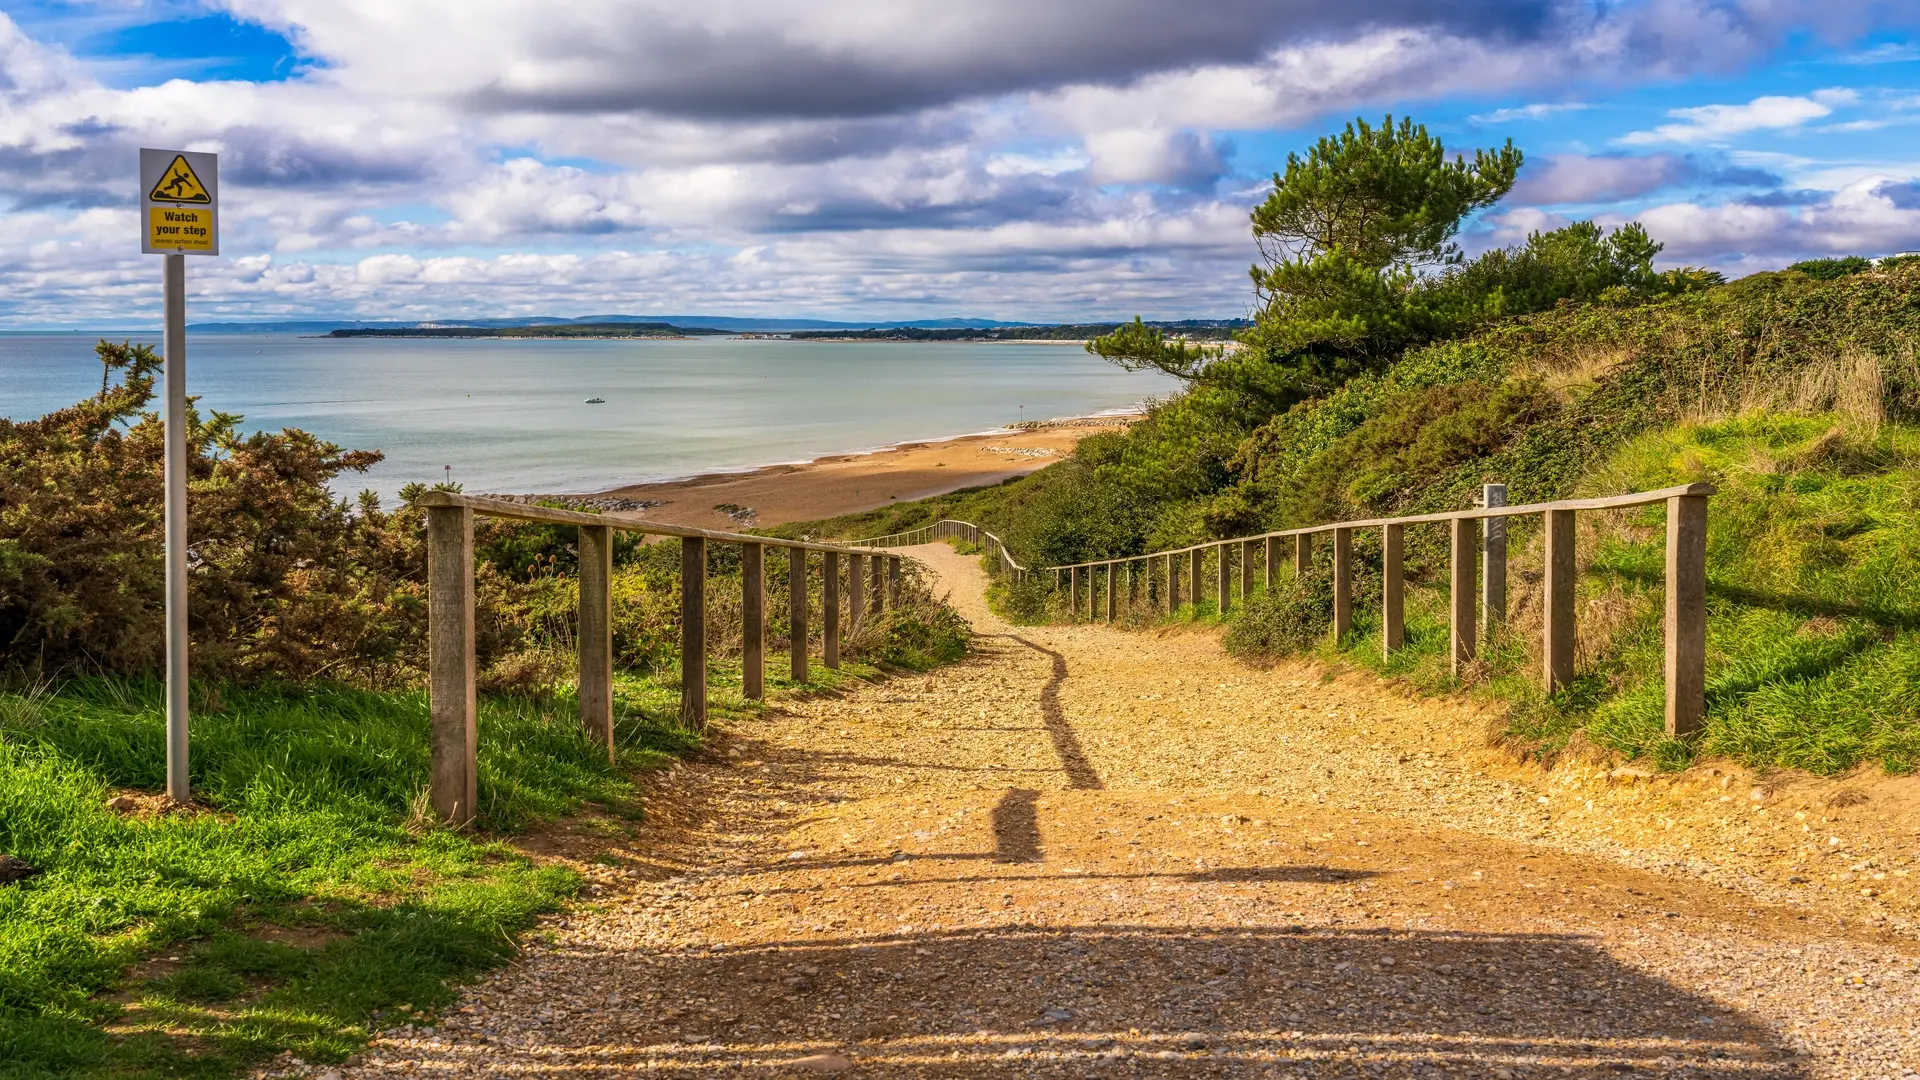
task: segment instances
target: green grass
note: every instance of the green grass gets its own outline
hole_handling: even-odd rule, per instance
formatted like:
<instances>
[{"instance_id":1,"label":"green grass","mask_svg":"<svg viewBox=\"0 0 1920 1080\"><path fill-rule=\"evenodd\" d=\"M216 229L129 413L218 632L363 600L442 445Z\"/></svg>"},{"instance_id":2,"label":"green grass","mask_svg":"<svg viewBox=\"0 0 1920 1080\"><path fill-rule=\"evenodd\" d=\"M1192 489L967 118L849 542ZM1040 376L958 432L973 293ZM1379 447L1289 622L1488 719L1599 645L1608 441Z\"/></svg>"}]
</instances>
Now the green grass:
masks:
<instances>
[{"instance_id":1,"label":"green grass","mask_svg":"<svg viewBox=\"0 0 1920 1080\"><path fill-rule=\"evenodd\" d=\"M1509 736L1546 754L1563 749L1577 731L1598 745L1671 769L1704 756L1725 756L1752 765L1834 774L1868 762L1898 774L1920 768L1920 607L1909 583L1920 579L1920 429L1895 425L1868 431L1834 416L1760 413L1713 423L1675 426L1631 441L1582 482L1591 491L1645 490L1703 480L1719 486L1709 511L1707 723L1701 735L1679 742L1664 735L1662 603L1665 510L1656 506L1607 516L1597 533L1585 532L1579 611L1588 659L1567 688L1547 697L1538 682L1537 623L1510 624L1482 646L1478 691L1510 705ZM1436 582L1423 582L1407 590L1406 646L1389 659L1380 656L1378 611L1370 589L1356 588L1355 630L1337 647L1320 634L1308 652L1367 668L1435 694L1459 689L1449 670L1445 596ZM1528 523L1512 534L1512 576L1517 592L1539 566L1538 531Z\"/></svg>"},{"instance_id":2,"label":"green grass","mask_svg":"<svg viewBox=\"0 0 1920 1080\"><path fill-rule=\"evenodd\" d=\"M616 765L571 722L571 702L483 699L480 721L481 822L472 834L422 828L417 816L428 764L426 697L335 688L223 690L224 702L193 719L193 783L204 812L147 817L116 815L104 803L118 789L157 790L164 777L163 714L158 686L90 678L48 692L0 694L0 849L43 869L42 875L0 890L0 1077L221 1076L283 1049L312 1061L338 1060L363 1045L376 1015L404 1008L430 1011L451 1001L455 981L511 955L515 934L575 890L573 874L533 864L499 839L514 830L584 809L637 818L633 774L693 747L694 738L660 721L677 699L671 687L623 679ZM146 976L127 974L131 966L152 956L179 958Z\"/></svg>"}]
</instances>

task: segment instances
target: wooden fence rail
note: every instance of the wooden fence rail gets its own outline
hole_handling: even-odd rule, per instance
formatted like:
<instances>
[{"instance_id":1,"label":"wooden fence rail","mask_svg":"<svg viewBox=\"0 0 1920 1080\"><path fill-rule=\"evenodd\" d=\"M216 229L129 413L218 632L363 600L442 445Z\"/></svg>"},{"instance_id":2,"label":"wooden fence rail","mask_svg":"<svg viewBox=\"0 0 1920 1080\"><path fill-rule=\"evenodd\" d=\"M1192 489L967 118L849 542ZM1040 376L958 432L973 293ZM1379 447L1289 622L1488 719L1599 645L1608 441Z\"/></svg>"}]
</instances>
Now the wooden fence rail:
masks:
<instances>
[{"instance_id":1,"label":"wooden fence rail","mask_svg":"<svg viewBox=\"0 0 1920 1080\"><path fill-rule=\"evenodd\" d=\"M612 550L615 530L682 539L680 722L697 730L707 723L707 560L709 543L734 543L742 546L742 684L746 698L764 696L766 627L765 549L784 548L789 554L790 675L796 683L808 680L808 564L811 553L820 553L824 578L823 662L830 670L840 665L840 562L846 560L850 624L856 634L861 621L863 554L848 547L621 519L435 490L419 498L427 513L432 767L429 794L434 811L445 821L463 825L473 820L477 798L477 683L473 520L476 515L579 528L578 710L583 727L613 753ZM892 556L888 570L893 604L899 603L900 559ZM879 612L889 602L884 589L873 589L872 609ZM881 558L871 555L877 582Z\"/></svg>"},{"instance_id":2,"label":"wooden fence rail","mask_svg":"<svg viewBox=\"0 0 1920 1080\"><path fill-rule=\"evenodd\" d=\"M992 552L996 561L996 572L1020 580L1028 575L1028 570L1017 562L999 537L971 523L948 519L943 519L932 524L911 530L848 542L851 546L887 548L920 545L944 539L952 539L982 545Z\"/></svg>"},{"instance_id":3,"label":"wooden fence rail","mask_svg":"<svg viewBox=\"0 0 1920 1080\"><path fill-rule=\"evenodd\" d=\"M1339 522L1216 541L1136 556L1028 569L1021 567L997 537L966 522L947 520L919 529L854 543L867 546L901 546L950 537L990 545L1002 571L1018 578L1049 574L1073 618L1117 618L1116 596L1123 587L1131 598L1144 588L1167 614L1200 601L1208 585L1204 567L1211 556L1216 609L1225 614L1232 605L1232 560L1238 555L1240 599L1253 595L1257 566L1265 588L1276 584L1283 542L1292 540L1294 574L1310 570L1315 535L1331 533L1333 621L1336 640L1352 628L1353 533L1361 528L1382 530L1382 649L1389 654L1404 646L1404 535L1409 525L1436 524L1448 528L1450 663L1455 674L1474 660L1483 627L1489 631L1507 620L1507 518L1537 515L1543 520L1545 548L1542 633L1542 681L1550 692L1567 684L1573 676L1575 629L1575 514L1665 503L1667 514L1665 585L1665 722L1669 736L1696 732L1705 722L1706 524L1711 484L1693 484L1616 496L1508 506L1504 484L1488 484L1475 509Z\"/></svg>"}]
</instances>

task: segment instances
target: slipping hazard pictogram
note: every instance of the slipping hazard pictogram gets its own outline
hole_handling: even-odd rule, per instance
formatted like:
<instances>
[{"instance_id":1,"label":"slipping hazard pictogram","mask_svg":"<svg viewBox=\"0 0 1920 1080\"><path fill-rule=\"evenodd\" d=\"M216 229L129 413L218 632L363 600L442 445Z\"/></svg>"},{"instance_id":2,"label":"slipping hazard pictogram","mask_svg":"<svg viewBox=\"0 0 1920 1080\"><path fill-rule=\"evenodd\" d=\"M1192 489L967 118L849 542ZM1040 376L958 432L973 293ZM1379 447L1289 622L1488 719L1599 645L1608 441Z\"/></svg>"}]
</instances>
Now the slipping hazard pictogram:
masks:
<instances>
[{"instance_id":1,"label":"slipping hazard pictogram","mask_svg":"<svg viewBox=\"0 0 1920 1080\"><path fill-rule=\"evenodd\" d=\"M214 201L207 188L201 181L183 155L176 155L161 178L154 186L148 197L149 201L190 204L210 204Z\"/></svg>"}]
</instances>

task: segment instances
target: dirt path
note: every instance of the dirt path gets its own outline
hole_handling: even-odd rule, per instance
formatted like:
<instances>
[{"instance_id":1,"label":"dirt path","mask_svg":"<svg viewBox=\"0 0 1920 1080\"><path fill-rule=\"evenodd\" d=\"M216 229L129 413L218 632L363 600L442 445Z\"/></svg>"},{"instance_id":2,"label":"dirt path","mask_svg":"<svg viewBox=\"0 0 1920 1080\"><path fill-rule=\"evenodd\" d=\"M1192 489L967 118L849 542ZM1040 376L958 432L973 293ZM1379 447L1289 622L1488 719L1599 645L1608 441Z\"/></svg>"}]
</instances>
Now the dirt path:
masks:
<instances>
[{"instance_id":1,"label":"dirt path","mask_svg":"<svg viewBox=\"0 0 1920 1080\"><path fill-rule=\"evenodd\" d=\"M1797 834L1780 795L1722 803L1720 789L1589 783L1581 772L1503 774L1458 707L1406 700L1362 679L1323 682L1304 666L1258 673L1231 661L1204 634L1139 635L1092 627L1007 628L984 609L973 564L938 546L914 551L939 572L982 637L969 662L840 697L790 703L721 740L712 761L683 768L655 793L656 817L616 868L598 868L599 904L556 921L523 961L472 990L438 1030L392 1032L348 1072L355 1075L780 1076L839 1071L870 1077L1465 1076L1913 1077L1920 1065L1920 950L1893 929L1905 910L1897 878L1863 898L1770 877ZM1867 819L1818 826L1897 846Z\"/></svg>"}]
</instances>

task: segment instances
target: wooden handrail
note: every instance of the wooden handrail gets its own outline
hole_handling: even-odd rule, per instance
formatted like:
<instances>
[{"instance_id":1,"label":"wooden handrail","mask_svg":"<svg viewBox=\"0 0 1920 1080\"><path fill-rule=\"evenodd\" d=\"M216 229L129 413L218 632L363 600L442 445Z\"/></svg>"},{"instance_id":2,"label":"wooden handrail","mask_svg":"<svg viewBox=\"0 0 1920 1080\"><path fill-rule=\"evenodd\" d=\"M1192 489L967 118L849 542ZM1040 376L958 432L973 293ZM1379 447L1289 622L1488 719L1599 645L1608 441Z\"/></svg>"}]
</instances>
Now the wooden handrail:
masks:
<instances>
[{"instance_id":1,"label":"wooden handrail","mask_svg":"<svg viewBox=\"0 0 1920 1080\"><path fill-rule=\"evenodd\" d=\"M860 577L865 560L872 558L875 584L870 607L875 613L900 603L901 556L887 556L884 571L890 588L880 588L881 557L850 546L703 529L540 506L436 490L415 500L427 512L429 644L432 762L429 798L436 813L451 824L466 825L475 817L477 793L477 682L473 519L475 515L579 528L579 713L584 728L614 753L612 673L612 533L620 531L681 538L681 723L698 730L707 722L707 544L716 542L742 545L742 693L751 700L764 696L766 583L765 548L788 550L791 677L798 683L808 680L808 556L818 551L826 575L824 663L830 670L840 666L840 562L846 561L853 633L862 620Z\"/></svg>"},{"instance_id":2,"label":"wooden handrail","mask_svg":"<svg viewBox=\"0 0 1920 1080\"><path fill-rule=\"evenodd\" d=\"M1664 503L1667 507L1665 626L1666 730L1674 738L1697 732L1705 720L1705 576L1707 499L1717 492L1711 484L1696 483L1622 495L1506 506L1504 485L1486 485L1480 506L1457 511L1343 521L1212 541L1140 555L1042 567L1029 571L1019 567L1000 540L968 523L945 520L933 526L853 543L868 546L935 533L943 526L990 538L1017 578L1051 572L1056 590L1065 590L1071 619L1117 618L1121 568L1130 607L1145 577L1150 601L1169 615L1185 604L1197 604L1206 586L1201 564L1208 551L1217 551L1216 609L1225 614L1232 601L1231 553L1240 551L1240 597L1252 595L1257 563L1264 561L1264 587L1273 588L1281 565L1281 542L1292 538L1294 574L1308 572L1315 534L1333 533L1333 631L1337 641L1352 628L1352 532L1364 528L1382 529L1382 649L1390 656L1404 641L1403 529L1412 524L1448 525L1450 665L1457 677L1476 657L1481 633L1506 621L1506 548L1504 518L1540 514L1545 525L1542 676L1548 692L1564 687L1573 677L1575 626L1575 513ZM1485 542L1473 521L1487 522ZM1096 602L1104 578L1105 605Z\"/></svg>"},{"instance_id":3,"label":"wooden handrail","mask_svg":"<svg viewBox=\"0 0 1920 1080\"><path fill-rule=\"evenodd\" d=\"M1019 580L1030 572L1015 560L1005 543L996 535L971 523L953 519L941 519L933 524L886 535L850 541L848 545L860 547L881 547L910 546L942 539L960 539L970 542L984 544L993 549L999 560L1001 572Z\"/></svg>"},{"instance_id":4,"label":"wooden handrail","mask_svg":"<svg viewBox=\"0 0 1920 1080\"><path fill-rule=\"evenodd\" d=\"M1036 568L1041 572L1131 562L1210 549L1228 544L1333 532L1339 530L1478 519L1514 517L1560 511L1612 509L1659 503L1681 496L1710 496L1718 492L1711 484L1696 483L1646 492L1615 496L1510 506L1478 507L1464 510L1395 517L1361 519L1259 533L1250 536L1211 541L1142 555Z\"/></svg>"},{"instance_id":5,"label":"wooden handrail","mask_svg":"<svg viewBox=\"0 0 1920 1080\"><path fill-rule=\"evenodd\" d=\"M850 546L713 530L568 510L481 496L474 496L442 491L430 491L418 497L415 504L430 507L467 507L485 516L539 523L602 526L642 534L738 543L750 543L815 552L846 552Z\"/></svg>"}]
</instances>

